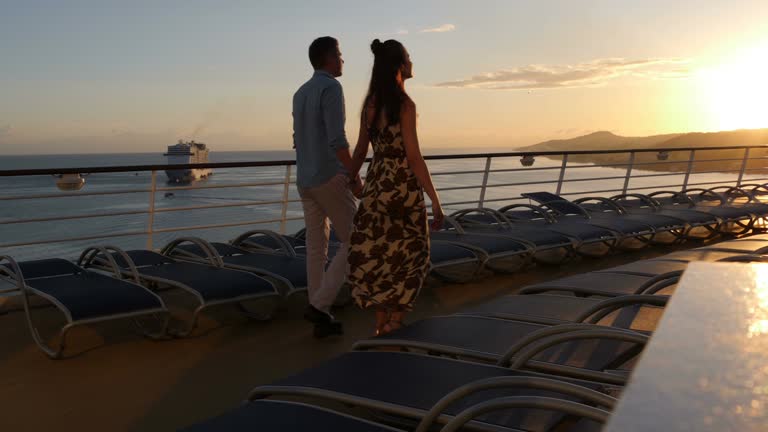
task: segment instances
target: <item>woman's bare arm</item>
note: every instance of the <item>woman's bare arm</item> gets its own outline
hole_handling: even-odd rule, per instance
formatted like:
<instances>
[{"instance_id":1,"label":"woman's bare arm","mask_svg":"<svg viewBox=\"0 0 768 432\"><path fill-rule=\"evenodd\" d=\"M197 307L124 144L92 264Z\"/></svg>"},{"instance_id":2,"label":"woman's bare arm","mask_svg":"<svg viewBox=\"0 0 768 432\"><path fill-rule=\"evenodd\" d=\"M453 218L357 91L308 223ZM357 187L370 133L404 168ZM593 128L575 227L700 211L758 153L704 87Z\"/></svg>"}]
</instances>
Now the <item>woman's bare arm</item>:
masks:
<instances>
[{"instance_id":1,"label":"woman's bare arm","mask_svg":"<svg viewBox=\"0 0 768 432\"><path fill-rule=\"evenodd\" d=\"M367 125L365 121L361 119L360 129L356 145L352 157L352 163L351 165L352 169L350 174L354 176L358 174L364 163L369 149L369 142L370 142Z\"/></svg>"},{"instance_id":2,"label":"woman's bare arm","mask_svg":"<svg viewBox=\"0 0 768 432\"><path fill-rule=\"evenodd\" d=\"M416 126L416 109L415 104L408 99L404 104L401 114L401 130L407 158L410 167L425 192L429 197L433 204L433 208L440 206L440 200L437 192L434 187L430 173L421 153L418 141Z\"/></svg>"}]
</instances>

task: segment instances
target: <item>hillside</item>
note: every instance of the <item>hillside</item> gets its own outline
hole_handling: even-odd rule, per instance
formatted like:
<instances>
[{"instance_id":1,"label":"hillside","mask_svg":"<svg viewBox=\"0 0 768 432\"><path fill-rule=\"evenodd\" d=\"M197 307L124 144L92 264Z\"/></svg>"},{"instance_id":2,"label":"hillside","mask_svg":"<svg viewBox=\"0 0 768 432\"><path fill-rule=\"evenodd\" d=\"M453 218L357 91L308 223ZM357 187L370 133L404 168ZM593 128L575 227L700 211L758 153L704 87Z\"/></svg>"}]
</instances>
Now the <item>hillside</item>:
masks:
<instances>
[{"instance_id":1,"label":"hillside","mask_svg":"<svg viewBox=\"0 0 768 432\"><path fill-rule=\"evenodd\" d=\"M625 137L604 131L565 140L552 140L520 148L521 151L611 150L625 149L713 147L749 145L768 145L768 129L755 129L705 133L694 133L659 135L644 137ZM694 171L720 171L724 172L740 170L743 150L699 150L696 155L697 161L694 165ZM628 154L607 154L605 155L570 155L569 161L581 163L593 163L597 165L626 163ZM657 171L682 171L686 169L689 156L689 151L670 152L666 165L647 166L642 169ZM637 153L635 163L658 162L656 153ZM766 169L766 161L759 159L751 159L748 164L749 169ZM751 158L764 157L768 156L768 150L753 150L750 154ZM717 162L705 162L712 159L737 159L737 160ZM561 157L550 157L557 160Z\"/></svg>"}]
</instances>

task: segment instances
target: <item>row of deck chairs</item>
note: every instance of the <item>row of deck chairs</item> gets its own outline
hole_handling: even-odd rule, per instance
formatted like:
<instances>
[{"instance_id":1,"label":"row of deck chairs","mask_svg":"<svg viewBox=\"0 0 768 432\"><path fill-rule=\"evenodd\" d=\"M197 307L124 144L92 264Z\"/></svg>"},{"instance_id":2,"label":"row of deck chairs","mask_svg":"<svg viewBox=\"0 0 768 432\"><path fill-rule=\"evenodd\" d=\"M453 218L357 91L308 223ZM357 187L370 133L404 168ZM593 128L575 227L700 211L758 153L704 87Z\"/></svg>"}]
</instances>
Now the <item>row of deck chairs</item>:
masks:
<instances>
[{"instance_id":1,"label":"row of deck chairs","mask_svg":"<svg viewBox=\"0 0 768 432\"><path fill-rule=\"evenodd\" d=\"M755 235L621 266L527 286L519 294L505 296L452 315L425 319L385 336L357 342L352 351L277 382L253 389L242 407L184 429L188 432L257 430L412 431L443 430L596 431L607 418L630 373L682 272L691 261L763 261L768 250L768 235ZM636 329L638 320L650 328Z\"/></svg>"},{"instance_id":2,"label":"row of deck chairs","mask_svg":"<svg viewBox=\"0 0 768 432\"><path fill-rule=\"evenodd\" d=\"M82 253L77 265L60 258L17 263L10 257L0 257L0 276L16 285L14 292L20 293L33 339L50 357L62 356L66 334L74 326L119 318L131 318L144 333L154 338L188 335L194 331L201 312L214 305L234 303L250 318L267 321L281 299L306 290L305 243L301 232L291 236L282 236L269 231L255 230L243 234L229 243L211 243L195 238L180 238L167 245L160 253L143 250L124 251L112 246L91 247ZM599 244L612 251L631 238L646 244L653 241L664 227L677 240L691 236L695 227L704 227L708 237L725 233L742 234L752 229L756 220L768 212L768 206L757 201L753 193L733 188L700 191L696 201L689 194L661 192L647 196L634 195L566 201L556 195L544 193L525 194L542 205L516 205L497 210L474 209L456 213L448 230L432 233L432 273L440 278L454 281L471 278L485 266L498 271L515 271L533 260L543 261L545 253L567 258L578 254L593 254L584 249ZM62 311L68 323L60 330L58 346L50 347L36 330L31 316L30 295L42 298ZM177 288L189 294L198 304L183 329L168 329L169 313L164 301L156 293L166 288ZM589 206L586 201L597 201L608 211ZM675 225L668 220L672 215L685 221ZM717 205L695 204L707 200ZM147 324L154 326L156 331L148 331ZM255 310L247 306L258 301Z\"/></svg>"},{"instance_id":3,"label":"row of deck chairs","mask_svg":"<svg viewBox=\"0 0 768 432\"><path fill-rule=\"evenodd\" d=\"M146 250L123 250L113 246L98 246L86 248L76 263L58 258L19 262L8 256L0 256L0 277L15 287L3 292L19 295L34 342L51 358L60 358L63 354L67 334L73 327L110 320L128 318L146 335L155 339L188 336L196 329L201 312L213 306L233 303L249 318L262 321L269 320L281 300L298 293L306 292L307 285L305 247L297 237L283 236L264 230L251 230L228 243L215 242L211 243L199 238L185 237L174 240L158 252ZM437 243L432 252L433 271L470 265L470 276L485 263L484 252L468 247L447 243ZM51 347L39 333L32 317L33 301L39 298L60 310L67 322L59 331L57 343ZM169 328L170 314L163 298L157 294L167 289L177 289L187 294L197 305L181 328Z\"/></svg>"}]
</instances>

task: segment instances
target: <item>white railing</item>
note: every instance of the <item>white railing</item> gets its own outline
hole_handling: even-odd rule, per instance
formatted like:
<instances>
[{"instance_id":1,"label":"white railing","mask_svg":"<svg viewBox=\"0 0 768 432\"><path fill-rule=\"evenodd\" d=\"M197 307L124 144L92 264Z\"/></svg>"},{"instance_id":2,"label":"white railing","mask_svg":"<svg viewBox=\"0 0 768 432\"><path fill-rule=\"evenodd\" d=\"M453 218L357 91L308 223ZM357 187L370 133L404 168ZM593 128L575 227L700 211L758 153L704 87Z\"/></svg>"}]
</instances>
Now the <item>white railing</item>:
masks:
<instances>
[{"instance_id":1,"label":"white railing","mask_svg":"<svg viewBox=\"0 0 768 432\"><path fill-rule=\"evenodd\" d=\"M289 214L289 206L301 201L291 197L294 161L274 161L269 162L218 163L189 165L165 165L47 169L0 171L0 178L68 174L121 173L150 172L150 186L138 188L33 194L0 195L0 206L12 206L19 201L38 200L61 200L76 197L96 197L146 193L148 197L147 208L116 211L92 211L69 214L31 217L11 217L0 221L2 227L65 221L124 216L141 216L145 218L144 229L128 229L105 233L92 233L70 236L64 235L33 239L0 240L0 250L18 247L132 236L144 236L146 249L156 247L155 234L256 225L277 224L280 232L286 232L288 222L302 220L302 216ZM768 178L749 177L753 171L759 176L768 171L761 166L750 168L750 162L767 160L768 146L740 146L736 147L717 147L554 152L520 152L427 156L438 186L443 178L454 178L469 175L483 176L479 184L461 181L453 185L439 187L446 208L493 206L497 202L523 200L518 194L489 198L490 191L524 187L527 191L548 189L563 196L582 195L608 195L654 189L684 190L693 187L727 184L740 185L747 181L765 183ZM179 186L166 186L158 181L158 172L168 168L177 169L200 168L225 169L234 168L265 169L281 168L285 173L274 180L219 184L201 182ZM281 187L279 198L160 208L156 206L158 193L175 192L187 190L211 190L231 188L264 188ZM156 215L167 213L259 206L279 206L273 217L244 220L223 220L211 223L164 227L157 226ZM594 157L626 154L626 161L595 164L573 161L584 155ZM473 170L435 170L440 164L458 161L464 166L473 161L483 167ZM733 174L733 181L692 181L692 175L723 173ZM613 169L600 171L606 175L597 177L569 178L568 174L597 167ZM682 181L672 184L636 184L639 179L662 178L682 175ZM738 152L739 157L696 159L701 155L714 151ZM497 181L496 177L507 174L520 175L522 181ZM670 171L647 171L663 167L683 164L686 169ZM567 192L566 186L583 183L589 189ZM696 164L718 164L715 169L695 170ZM535 158L545 158L544 166L526 166L530 161L535 165ZM540 178L545 173L553 173L557 179ZM517 166L515 158L521 158L522 167ZM678 155L674 160L668 160L669 155ZM613 182L610 187L601 187L607 182ZM458 195L460 200L451 200Z\"/></svg>"}]
</instances>

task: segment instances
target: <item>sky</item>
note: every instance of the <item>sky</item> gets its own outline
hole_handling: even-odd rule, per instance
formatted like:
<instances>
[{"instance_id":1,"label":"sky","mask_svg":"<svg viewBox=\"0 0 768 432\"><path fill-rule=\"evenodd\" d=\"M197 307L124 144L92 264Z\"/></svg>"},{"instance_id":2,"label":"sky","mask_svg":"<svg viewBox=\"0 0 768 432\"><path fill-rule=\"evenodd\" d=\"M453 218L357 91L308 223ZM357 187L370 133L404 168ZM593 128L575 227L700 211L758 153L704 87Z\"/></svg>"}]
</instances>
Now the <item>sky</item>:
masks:
<instances>
[{"instance_id":1,"label":"sky","mask_svg":"<svg viewBox=\"0 0 768 432\"><path fill-rule=\"evenodd\" d=\"M604 130L627 136L768 127L768 24L768 0L514 0L306 1L209 1L187 0L77 1L0 0L0 154L40 154L159 151L181 138L207 142L214 151L291 149L291 96L312 73L306 49L315 36L331 35L338 38L346 66L341 80L346 96L348 138L354 145L359 123L359 112L372 65L370 42L375 38L401 40L412 56L415 77L407 82L407 90L418 106L420 144L430 148L509 148Z\"/></svg>"}]
</instances>

